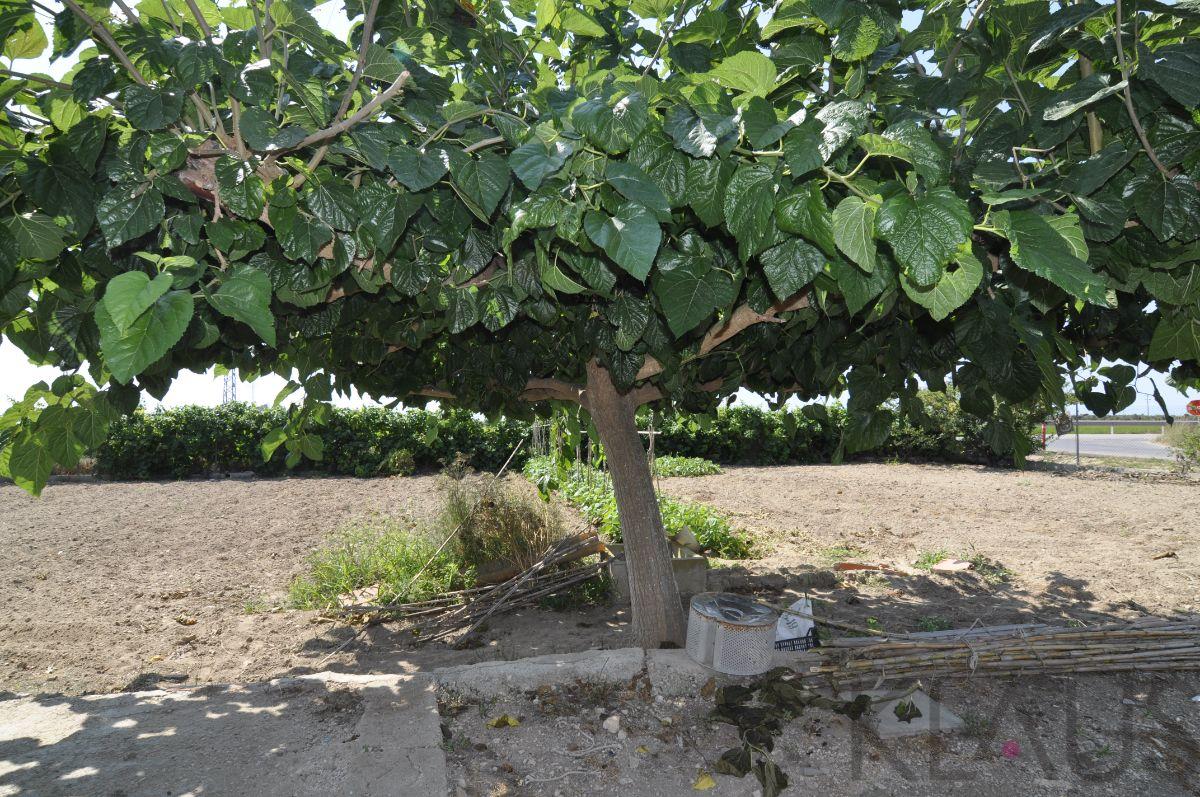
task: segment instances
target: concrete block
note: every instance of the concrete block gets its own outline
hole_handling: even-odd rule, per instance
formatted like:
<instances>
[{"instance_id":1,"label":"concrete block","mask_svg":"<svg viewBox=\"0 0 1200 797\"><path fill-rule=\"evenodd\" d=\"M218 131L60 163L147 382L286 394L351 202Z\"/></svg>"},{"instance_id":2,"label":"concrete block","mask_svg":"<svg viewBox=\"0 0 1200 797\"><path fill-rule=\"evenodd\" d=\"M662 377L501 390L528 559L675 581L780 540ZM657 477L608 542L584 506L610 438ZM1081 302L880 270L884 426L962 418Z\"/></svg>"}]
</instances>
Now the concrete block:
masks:
<instances>
[{"instance_id":1,"label":"concrete block","mask_svg":"<svg viewBox=\"0 0 1200 797\"><path fill-rule=\"evenodd\" d=\"M640 648L624 648L611 650L590 650L577 653L553 654L510 661L494 661L435 669L432 674L440 687L478 697L496 697L508 692L533 690L543 686L567 685L581 678L593 683L628 683L642 671L646 653Z\"/></svg>"}]
</instances>

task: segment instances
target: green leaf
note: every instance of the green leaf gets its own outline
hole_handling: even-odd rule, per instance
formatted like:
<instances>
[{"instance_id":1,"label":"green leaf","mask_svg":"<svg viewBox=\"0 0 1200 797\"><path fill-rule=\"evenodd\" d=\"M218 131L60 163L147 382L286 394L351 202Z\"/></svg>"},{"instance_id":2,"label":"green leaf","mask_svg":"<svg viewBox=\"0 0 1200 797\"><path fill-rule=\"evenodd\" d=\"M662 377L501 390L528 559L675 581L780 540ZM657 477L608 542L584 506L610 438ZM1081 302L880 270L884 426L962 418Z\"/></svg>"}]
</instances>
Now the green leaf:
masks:
<instances>
[{"instance_id":1,"label":"green leaf","mask_svg":"<svg viewBox=\"0 0 1200 797\"><path fill-rule=\"evenodd\" d=\"M1030 211L1002 211L995 215L997 227L1005 233L1010 242L1010 256L1017 265L1053 283L1074 297L1101 306L1108 306L1107 283L1103 276L1092 271L1087 263L1072 255L1070 245L1042 216Z\"/></svg>"},{"instance_id":2,"label":"green leaf","mask_svg":"<svg viewBox=\"0 0 1200 797\"><path fill-rule=\"evenodd\" d=\"M8 59L36 59L43 53L49 42L41 25L32 12L24 13L16 10L17 17L16 24L0 26L0 32L4 32L2 54ZM6 15L14 13L6 10L2 12ZM19 9L19 4L8 8Z\"/></svg>"},{"instance_id":3,"label":"green leaf","mask_svg":"<svg viewBox=\"0 0 1200 797\"><path fill-rule=\"evenodd\" d=\"M132 84L124 90L124 109L125 117L133 127L143 130L162 130L177 121L181 116L185 94L179 89Z\"/></svg>"},{"instance_id":4,"label":"green leaf","mask_svg":"<svg viewBox=\"0 0 1200 797\"><path fill-rule=\"evenodd\" d=\"M967 240L973 226L973 220L969 207L948 188L936 188L915 199L906 193L896 195L885 201L878 214L877 227L882 237L891 245L896 258L916 285L920 287L928 287L937 283L941 277L943 268L960 245Z\"/></svg>"},{"instance_id":5,"label":"green leaf","mask_svg":"<svg viewBox=\"0 0 1200 797\"><path fill-rule=\"evenodd\" d=\"M396 145L388 158L389 167L399 182L412 191L422 191L436 184L449 169L449 157L443 149L436 149L423 152L406 145Z\"/></svg>"},{"instance_id":6,"label":"green leaf","mask_svg":"<svg viewBox=\"0 0 1200 797\"><path fill-rule=\"evenodd\" d=\"M307 131L294 124L280 129L274 114L260 107L253 107L244 110L241 115L240 130L244 141L249 148L257 152L269 152L296 146L307 136Z\"/></svg>"},{"instance_id":7,"label":"green leaf","mask_svg":"<svg viewBox=\"0 0 1200 797\"><path fill-rule=\"evenodd\" d=\"M1138 215L1159 240L1164 241L1182 232L1194 230L1200 222L1200 195L1188 175L1178 175L1168 180L1155 173L1146 178L1133 194L1133 202Z\"/></svg>"},{"instance_id":8,"label":"green leaf","mask_svg":"<svg viewBox=\"0 0 1200 797\"><path fill-rule=\"evenodd\" d=\"M1061 190L1071 194L1088 195L1097 190L1132 159L1134 152L1127 149L1121 141L1113 141L1095 154L1071 167L1061 184Z\"/></svg>"},{"instance_id":9,"label":"green leaf","mask_svg":"<svg viewBox=\"0 0 1200 797\"><path fill-rule=\"evenodd\" d=\"M669 329L676 337L680 337L695 328L697 324L711 316L714 311L729 304L734 299L734 284L728 273L715 267L711 258L700 255L676 257L672 268L665 271L661 270L655 275L653 288L665 315Z\"/></svg>"},{"instance_id":10,"label":"green leaf","mask_svg":"<svg viewBox=\"0 0 1200 797\"><path fill-rule=\"evenodd\" d=\"M333 232L327 225L302 213L295 204L277 204L274 199L269 208L269 217L278 241L288 259L312 262L322 248L332 240Z\"/></svg>"},{"instance_id":11,"label":"green leaf","mask_svg":"<svg viewBox=\"0 0 1200 797\"><path fill-rule=\"evenodd\" d=\"M942 321L962 305L972 296L982 280L984 272L984 267L971 251L969 243L959 248L955 256L956 267L946 267L939 280L932 286L918 286L907 274L901 273L900 282L903 289L910 299L928 310L931 317L937 321Z\"/></svg>"},{"instance_id":12,"label":"green leaf","mask_svg":"<svg viewBox=\"0 0 1200 797\"><path fill-rule=\"evenodd\" d=\"M1194 38L1188 41L1160 48L1152 53L1149 63L1142 59L1139 64L1139 74L1145 73L1175 100L1186 109L1194 109L1200 105L1200 45Z\"/></svg>"},{"instance_id":13,"label":"green leaf","mask_svg":"<svg viewBox=\"0 0 1200 797\"><path fill-rule=\"evenodd\" d=\"M1080 110L1125 88L1127 84L1124 80L1109 86L1107 75L1093 74L1081 79L1064 91L1059 93L1056 101L1046 106L1042 114L1043 121L1056 121L1064 119Z\"/></svg>"},{"instance_id":14,"label":"green leaf","mask_svg":"<svg viewBox=\"0 0 1200 797\"><path fill-rule=\"evenodd\" d=\"M817 245L831 257L836 255L837 249L834 235L832 214L825 201L819 182L811 181L780 199L775 208L775 219L780 229L790 233L800 235Z\"/></svg>"},{"instance_id":15,"label":"green leaf","mask_svg":"<svg viewBox=\"0 0 1200 797\"><path fill-rule=\"evenodd\" d=\"M221 204L237 215L247 219L256 220L261 216L265 206L265 197L263 181L248 161L221 156L215 165L215 171Z\"/></svg>"},{"instance_id":16,"label":"green leaf","mask_svg":"<svg viewBox=\"0 0 1200 797\"><path fill-rule=\"evenodd\" d=\"M835 279L850 314L856 314L887 289L894 284L895 279L891 269L881 266L868 273L846 261L838 259L829 263L829 271Z\"/></svg>"},{"instance_id":17,"label":"green leaf","mask_svg":"<svg viewBox=\"0 0 1200 797\"><path fill-rule=\"evenodd\" d=\"M16 486L38 496L48 481L54 465L54 458L45 443L29 430L22 430L14 436L9 445L10 451L7 464L9 474Z\"/></svg>"},{"instance_id":18,"label":"green leaf","mask_svg":"<svg viewBox=\"0 0 1200 797\"><path fill-rule=\"evenodd\" d=\"M626 202L619 206L612 217L597 211L588 211L584 217L584 227L590 239L604 250L612 260L637 279L644 282L655 259L662 237L661 228L650 212L640 205L633 202Z\"/></svg>"},{"instance_id":19,"label":"green leaf","mask_svg":"<svg viewBox=\"0 0 1200 797\"><path fill-rule=\"evenodd\" d=\"M1200 361L1200 318L1190 317L1184 312L1178 312L1172 315L1164 315L1156 326L1147 355L1150 361L1161 361L1178 359L1186 361Z\"/></svg>"},{"instance_id":20,"label":"green leaf","mask_svg":"<svg viewBox=\"0 0 1200 797\"><path fill-rule=\"evenodd\" d=\"M573 145L564 140L551 128L539 126L529 140L514 149L509 155L509 166L519 179L531 190L536 190L545 179L561 169L573 151Z\"/></svg>"},{"instance_id":21,"label":"green leaf","mask_svg":"<svg viewBox=\"0 0 1200 797\"><path fill-rule=\"evenodd\" d=\"M648 175L636 166L628 162L611 160L605 166L605 180L626 198L643 206L652 212L659 221L664 222L670 221L671 217L670 203L662 192L650 179Z\"/></svg>"},{"instance_id":22,"label":"green leaf","mask_svg":"<svg viewBox=\"0 0 1200 797\"><path fill-rule=\"evenodd\" d=\"M361 220L362 213L357 201L355 189L349 182L336 175L331 170L321 168L304 184L304 202L315 217L337 230L348 231L354 230Z\"/></svg>"},{"instance_id":23,"label":"green leaf","mask_svg":"<svg viewBox=\"0 0 1200 797\"><path fill-rule=\"evenodd\" d=\"M276 335L274 317L270 308L272 289L271 280L265 271L246 264L236 264L229 275L223 279L217 292L208 296L208 301L218 312L249 325L269 346L276 346Z\"/></svg>"},{"instance_id":24,"label":"green leaf","mask_svg":"<svg viewBox=\"0 0 1200 797\"><path fill-rule=\"evenodd\" d=\"M89 181L79 179L78 166L74 163L55 159L45 162L39 159L28 161L25 172L17 175L22 189L49 217L65 219L68 228L81 238L92 225L95 211L96 193L94 185Z\"/></svg>"},{"instance_id":25,"label":"green leaf","mask_svg":"<svg viewBox=\"0 0 1200 797\"><path fill-rule=\"evenodd\" d=\"M580 36L589 37L602 37L608 34L592 17L588 16L576 8L567 6L559 9L559 21L562 29Z\"/></svg>"},{"instance_id":26,"label":"green leaf","mask_svg":"<svg viewBox=\"0 0 1200 797\"><path fill-rule=\"evenodd\" d=\"M160 297L130 325L123 330L118 327L103 303L96 306L95 317L100 333L101 354L108 369L120 384L128 384L132 378L160 359L179 341L191 320L194 310L193 298L188 291L170 291Z\"/></svg>"},{"instance_id":27,"label":"green leaf","mask_svg":"<svg viewBox=\"0 0 1200 797\"><path fill-rule=\"evenodd\" d=\"M169 273L160 273L153 280L146 274L140 271L130 271L118 275L108 282L101 302L117 330L124 333L130 325L172 287L173 279Z\"/></svg>"},{"instance_id":28,"label":"green leaf","mask_svg":"<svg viewBox=\"0 0 1200 797\"><path fill-rule=\"evenodd\" d=\"M815 117L823 126L817 146L822 162L828 162L835 152L848 143L865 128L869 114L865 104L851 100L830 103L821 109Z\"/></svg>"},{"instance_id":29,"label":"green leaf","mask_svg":"<svg viewBox=\"0 0 1200 797\"><path fill-rule=\"evenodd\" d=\"M479 158L471 160L451 175L452 182L460 192L473 202L481 212L484 221L491 217L510 185L510 170L506 161L501 157L490 154L485 154Z\"/></svg>"},{"instance_id":30,"label":"green leaf","mask_svg":"<svg viewBox=\"0 0 1200 797\"><path fill-rule=\"evenodd\" d=\"M877 250L873 235L875 230L877 206L871 203L867 203L855 196L850 196L843 199L833 211L832 216L834 236L837 248L865 271L869 272L874 271L877 257Z\"/></svg>"},{"instance_id":31,"label":"green leaf","mask_svg":"<svg viewBox=\"0 0 1200 797\"><path fill-rule=\"evenodd\" d=\"M31 260L51 260L57 257L65 247L63 230L48 216L38 213L30 213L6 218L3 223L16 243L20 259Z\"/></svg>"},{"instance_id":32,"label":"green leaf","mask_svg":"<svg viewBox=\"0 0 1200 797\"><path fill-rule=\"evenodd\" d=\"M645 128L649 119L647 103L642 95L636 92L626 95L610 107L604 99L592 99L576 106L572 113L572 120L577 130L588 138L590 142L611 154L618 154L626 151Z\"/></svg>"},{"instance_id":33,"label":"green leaf","mask_svg":"<svg viewBox=\"0 0 1200 797\"><path fill-rule=\"evenodd\" d=\"M838 35L833 44L832 55L838 59L850 62L860 61L871 56L895 36L895 25L882 13L870 6L862 6L852 12L846 21L838 27Z\"/></svg>"},{"instance_id":34,"label":"green leaf","mask_svg":"<svg viewBox=\"0 0 1200 797\"><path fill-rule=\"evenodd\" d=\"M686 180L686 195L688 203L707 227L717 227L725 221L724 209L725 189L735 169L732 163L723 159L694 159L687 165Z\"/></svg>"},{"instance_id":35,"label":"green leaf","mask_svg":"<svg viewBox=\"0 0 1200 797\"><path fill-rule=\"evenodd\" d=\"M765 251L758 257L774 295L781 300L788 298L807 285L824 269L830 259L805 241L793 238Z\"/></svg>"},{"instance_id":36,"label":"green leaf","mask_svg":"<svg viewBox=\"0 0 1200 797\"><path fill-rule=\"evenodd\" d=\"M754 95L764 97L776 87L777 71L774 64L769 58L754 50L744 50L724 59L714 68L708 72L709 78L729 89Z\"/></svg>"},{"instance_id":37,"label":"green leaf","mask_svg":"<svg viewBox=\"0 0 1200 797\"><path fill-rule=\"evenodd\" d=\"M725 188L724 211L727 228L738 242L739 255L744 262L769 245L773 229L772 221L775 198L776 183L772 169L763 165L744 165L737 168Z\"/></svg>"},{"instance_id":38,"label":"green leaf","mask_svg":"<svg viewBox=\"0 0 1200 797\"><path fill-rule=\"evenodd\" d=\"M1028 52L1032 54L1050 45L1064 32L1079 25L1103 11L1105 7L1089 0L1081 2L1061 5L1031 37Z\"/></svg>"},{"instance_id":39,"label":"green leaf","mask_svg":"<svg viewBox=\"0 0 1200 797\"><path fill-rule=\"evenodd\" d=\"M113 249L126 242L139 237L153 230L162 220L165 214L165 205L161 193L153 186L124 184L113 187L98 203L96 213L98 222L103 232L109 249Z\"/></svg>"},{"instance_id":40,"label":"green leaf","mask_svg":"<svg viewBox=\"0 0 1200 797\"><path fill-rule=\"evenodd\" d=\"M908 148L909 156L908 160L913 163L918 174L922 176L931 187L946 182L949 176L950 159L948 153L934 138L930 131L914 120L909 119L890 125L882 134L884 138L903 144Z\"/></svg>"}]
</instances>

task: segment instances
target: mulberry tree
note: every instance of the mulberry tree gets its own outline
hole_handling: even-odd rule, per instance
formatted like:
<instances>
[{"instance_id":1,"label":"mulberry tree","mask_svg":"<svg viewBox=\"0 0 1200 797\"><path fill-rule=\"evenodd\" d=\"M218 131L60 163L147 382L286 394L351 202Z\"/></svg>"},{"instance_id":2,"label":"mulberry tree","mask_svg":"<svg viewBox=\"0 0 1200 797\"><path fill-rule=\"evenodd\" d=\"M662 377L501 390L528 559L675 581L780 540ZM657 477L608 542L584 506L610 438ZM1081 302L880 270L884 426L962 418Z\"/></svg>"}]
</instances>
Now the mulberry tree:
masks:
<instances>
[{"instance_id":1,"label":"mulberry tree","mask_svg":"<svg viewBox=\"0 0 1200 797\"><path fill-rule=\"evenodd\" d=\"M1200 373L1200 6L1195 2L1082 2L783 0L777 3L519 0L347 0L348 41L322 30L308 0L149 0L96 4L86 0L0 0L3 56L72 58L62 79L0 68L0 331L34 362L62 369L63 377L34 387L0 419L0 471L33 492L103 439L107 424L146 394L162 396L180 371L223 366L250 376L279 373L306 397L263 447L292 461L323 454L317 430L331 395L353 388L385 402L431 398L489 413L526 414L556 402L583 406L606 448L630 561L635 632L644 646L682 642L683 617L634 412L647 403L705 412L740 388L803 399L849 391L844 453L883 443L895 415L921 422L920 388L956 389L965 410L984 419L995 448L1022 450L1011 407L1042 396L1061 403L1063 374L1101 360L1147 364L1190 386ZM1101 414L1132 403L1134 368L1117 364L1076 385L1080 397Z\"/></svg>"}]
</instances>

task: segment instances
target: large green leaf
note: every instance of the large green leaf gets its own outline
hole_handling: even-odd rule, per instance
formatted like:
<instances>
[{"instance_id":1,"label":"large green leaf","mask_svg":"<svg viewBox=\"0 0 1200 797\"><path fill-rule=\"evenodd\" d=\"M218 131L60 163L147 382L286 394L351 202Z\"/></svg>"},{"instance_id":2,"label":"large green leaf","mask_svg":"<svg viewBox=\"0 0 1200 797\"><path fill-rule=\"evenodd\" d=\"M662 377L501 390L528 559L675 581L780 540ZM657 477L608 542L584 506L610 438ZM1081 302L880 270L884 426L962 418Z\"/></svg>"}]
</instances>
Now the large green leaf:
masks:
<instances>
[{"instance_id":1,"label":"large green leaf","mask_svg":"<svg viewBox=\"0 0 1200 797\"><path fill-rule=\"evenodd\" d=\"M349 231L355 229L361 220L361 212L356 197L356 192L351 184L326 169L320 169L304 185L304 202L315 217L337 230Z\"/></svg>"},{"instance_id":2,"label":"large green leaf","mask_svg":"<svg viewBox=\"0 0 1200 797\"><path fill-rule=\"evenodd\" d=\"M301 212L294 202L290 204L279 204L274 199L269 207L269 218L279 243L288 258L312 262L323 247L333 239L333 232L328 225Z\"/></svg>"},{"instance_id":3,"label":"large green leaf","mask_svg":"<svg viewBox=\"0 0 1200 797\"><path fill-rule=\"evenodd\" d=\"M818 246L830 256L835 256L837 251L833 228L832 214L826 203L819 182L810 181L778 201L775 208L775 218L780 229L790 233L801 235Z\"/></svg>"},{"instance_id":4,"label":"large green leaf","mask_svg":"<svg viewBox=\"0 0 1200 797\"><path fill-rule=\"evenodd\" d=\"M970 246L967 244L959 248L955 256L955 264L945 269L937 282L931 286L919 286L906 273L901 273L900 281L904 291L913 301L929 310L930 316L938 321L944 320L955 310L962 306L973 294L981 282L985 268L970 250Z\"/></svg>"},{"instance_id":5,"label":"large green leaf","mask_svg":"<svg viewBox=\"0 0 1200 797\"><path fill-rule=\"evenodd\" d=\"M1046 106L1041 117L1047 121L1056 121L1064 119L1080 110L1125 88L1125 81L1110 84L1107 77L1094 74L1080 80L1058 95L1054 102Z\"/></svg>"},{"instance_id":6,"label":"large green leaf","mask_svg":"<svg viewBox=\"0 0 1200 797\"><path fill-rule=\"evenodd\" d=\"M148 184L135 185L123 184L113 188L99 201L96 212L97 219L106 239L109 250L115 248L121 244L139 237L154 229L162 220L165 214L164 200L158 189Z\"/></svg>"},{"instance_id":7,"label":"large green leaf","mask_svg":"<svg viewBox=\"0 0 1200 797\"><path fill-rule=\"evenodd\" d=\"M653 288L666 316L668 326L676 338L695 328L698 324L711 316L714 311L729 304L735 296L733 282L728 273L715 267L710 259L698 255L679 259L672 269L665 271L659 270L654 279Z\"/></svg>"},{"instance_id":8,"label":"large green leaf","mask_svg":"<svg viewBox=\"0 0 1200 797\"><path fill-rule=\"evenodd\" d=\"M772 170L765 165L747 165L737 168L726 186L723 204L726 226L738 243L739 256L745 261L769 245L773 229L772 220L774 207L776 182Z\"/></svg>"},{"instance_id":9,"label":"large green leaf","mask_svg":"<svg viewBox=\"0 0 1200 797\"><path fill-rule=\"evenodd\" d=\"M772 292L781 300L788 298L811 282L825 267L830 259L806 242L795 238L792 238L779 245L766 250L759 257Z\"/></svg>"},{"instance_id":10,"label":"large green leaf","mask_svg":"<svg viewBox=\"0 0 1200 797\"><path fill-rule=\"evenodd\" d=\"M8 473L16 485L35 495L39 494L49 480L54 464L54 458L44 440L36 436L29 430L22 430L16 434L10 443L7 464Z\"/></svg>"},{"instance_id":11,"label":"large green leaf","mask_svg":"<svg viewBox=\"0 0 1200 797\"><path fill-rule=\"evenodd\" d=\"M1120 140L1110 143L1098 152L1086 159L1072 166L1060 185L1064 192L1082 195L1090 194L1098 189L1130 161L1134 154Z\"/></svg>"},{"instance_id":12,"label":"large green leaf","mask_svg":"<svg viewBox=\"0 0 1200 797\"><path fill-rule=\"evenodd\" d=\"M1186 230L1189 238L1195 237L1192 232L1200 229L1200 195L1189 176L1180 175L1167 179L1153 173L1142 182L1133 195L1133 202L1139 216L1159 240L1167 240Z\"/></svg>"},{"instance_id":13,"label":"large green leaf","mask_svg":"<svg viewBox=\"0 0 1200 797\"><path fill-rule=\"evenodd\" d=\"M405 145L396 145L388 158L388 165L398 181L411 191L422 191L436 184L449 169L449 158L444 150L438 149L422 152L413 147Z\"/></svg>"},{"instance_id":14,"label":"large green leaf","mask_svg":"<svg viewBox=\"0 0 1200 797\"><path fill-rule=\"evenodd\" d=\"M257 220L261 215L265 206L265 197L263 181L249 162L227 156L223 156L216 161L215 170L221 204L237 215L250 219Z\"/></svg>"},{"instance_id":15,"label":"large green leaf","mask_svg":"<svg viewBox=\"0 0 1200 797\"><path fill-rule=\"evenodd\" d=\"M249 325L270 346L276 346L275 322L270 307L272 285L269 277L265 271L246 264L236 264L229 275L221 280L219 289L208 297L208 301L218 312Z\"/></svg>"},{"instance_id":16,"label":"large green leaf","mask_svg":"<svg viewBox=\"0 0 1200 797\"><path fill-rule=\"evenodd\" d=\"M509 165L516 176L531 190L536 190L546 178L560 170L573 151L573 146L552 132L537 131L530 139L513 150L509 156Z\"/></svg>"},{"instance_id":17,"label":"large green leaf","mask_svg":"<svg viewBox=\"0 0 1200 797\"><path fill-rule=\"evenodd\" d=\"M707 227L717 227L725 221L724 203L726 187L735 170L735 166L730 162L716 158L712 159L694 159L688 164L686 174L686 194L688 203Z\"/></svg>"},{"instance_id":18,"label":"large green leaf","mask_svg":"<svg viewBox=\"0 0 1200 797\"><path fill-rule=\"evenodd\" d=\"M180 89L133 84L126 88L124 94L124 113L131 125L142 130L162 130L175 122L180 118L183 108L184 94Z\"/></svg>"},{"instance_id":19,"label":"large green leaf","mask_svg":"<svg viewBox=\"0 0 1200 797\"><path fill-rule=\"evenodd\" d=\"M94 185L89 181L80 179L78 165L65 159L55 158L47 162L31 160L19 177L21 187L47 216L64 219L67 228L80 237L91 227L95 212L96 194Z\"/></svg>"},{"instance_id":20,"label":"large green leaf","mask_svg":"<svg viewBox=\"0 0 1200 797\"><path fill-rule=\"evenodd\" d=\"M833 231L837 248L864 270L870 272L876 268L877 249L874 237L876 222L877 204L865 202L854 195L843 199L834 210L832 214Z\"/></svg>"},{"instance_id":21,"label":"large green leaf","mask_svg":"<svg viewBox=\"0 0 1200 797\"><path fill-rule=\"evenodd\" d=\"M769 58L754 50L744 50L724 59L713 69L707 75L719 84L733 90L764 97L776 87L777 71L774 64Z\"/></svg>"},{"instance_id":22,"label":"large green leaf","mask_svg":"<svg viewBox=\"0 0 1200 797\"><path fill-rule=\"evenodd\" d=\"M1178 312L1171 315L1165 315L1156 326L1147 355L1150 361L1159 361L1177 359L1195 361L1200 360L1200 318L1190 316L1185 312Z\"/></svg>"},{"instance_id":23,"label":"large green leaf","mask_svg":"<svg viewBox=\"0 0 1200 797\"><path fill-rule=\"evenodd\" d=\"M1189 41L1160 48L1154 52L1148 63L1139 64L1139 73L1145 72L1174 99L1184 107L1193 110L1200 105L1200 43L1193 38Z\"/></svg>"},{"instance_id":24,"label":"large green leaf","mask_svg":"<svg viewBox=\"0 0 1200 797\"><path fill-rule=\"evenodd\" d=\"M661 228L650 212L636 202L624 202L611 217L599 211L588 211L584 217L584 228L593 242L605 250L609 257L631 275L644 282L652 266L662 238Z\"/></svg>"},{"instance_id":25,"label":"large green leaf","mask_svg":"<svg viewBox=\"0 0 1200 797\"><path fill-rule=\"evenodd\" d=\"M641 133L648 123L649 117L646 101L641 94L635 92L622 97L611 106L603 99L593 99L577 105L572 114L572 120L577 130L585 135L592 143L610 153L617 154L625 151Z\"/></svg>"},{"instance_id":26,"label":"large green leaf","mask_svg":"<svg viewBox=\"0 0 1200 797\"><path fill-rule=\"evenodd\" d=\"M3 223L17 245L17 252L21 259L36 260L51 260L57 257L65 245L63 230L48 216L38 213L30 213L6 218Z\"/></svg>"},{"instance_id":27,"label":"large green leaf","mask_svg":"<svg viewBox=\"0 0 1200 797\"><path fill-rule=\"evenodd\" d=\"M118 275L108 282L101 303L118 332L125 332L129 326L171 288L173 283L172 275L168 273L160 273L153 279L141 271L130 271Z\"/></svg>"},{"instance_id":28,"label":"large green leaf","mask_svg":"<svg viewBox=\"0 0 1200 797\"><path fill-rule=\"evenodd\" d=\"M914 284L920 287L930 287L940 280L944 266L961 244L966 241L973 227L972 215L965 201L959 198L948 188L936 188L916 198L904 192L888 199L879 211L876 223L881 236L891 245L894 255Z\"/></svg>"},{"instance_id":29,"label":"large green leaf","mask_svg":"<svg viewBox=\"0 0 1200 797\"><path fill-rule=\"evenodd\" d=\"M474 203L485 219L491 216L510 186L510 170L505 160L497 155L485 154L477 159L472 159L451 175L452 182L467 199Z\"/></svg>"},{"instance_id":30,"label":"large green leaf","mask_svg":"<svg viewBox=\"0 0 1200 797\"><path fill-rule=\"evenodd\" d=\"M194 310L193 298L189 292L174 290L161 296L125 329L119 328L103 303L97 305L95 317L100 333L101 352L106 366L118 383L127 384L138 374L165 355L181 338L192 318Z\"/></svg>"},{"instance_id":31,"label":"large green leaf","mask_svg":"<svg viewBox=\"0 0 1200 797\"><path fill-rule=\"evenodd\" d=\"M1088 264L1071 254L1070 243L1042 216L1030 211L1003 211L997 215L997 225L1007 236L1010 242L1010 256L1017 265L1053 283L1074 297L1101 306L1108 306L1107 283L1103 276L1092 271Z\"/></svg>"},{"instance_id":32,"label":"large green leaf","mask_svg":"<svg viewBox=\"0 0 1200 797\"><path fill-rule=\"evenodd\" d=\"M605 178L609 184L629 200L639 203L652 212L660 222L668 222L671 217L670 203L664 194L646 173L631 163L619 161L609 161L605 168Z\"/></svg>"}]
</instances>

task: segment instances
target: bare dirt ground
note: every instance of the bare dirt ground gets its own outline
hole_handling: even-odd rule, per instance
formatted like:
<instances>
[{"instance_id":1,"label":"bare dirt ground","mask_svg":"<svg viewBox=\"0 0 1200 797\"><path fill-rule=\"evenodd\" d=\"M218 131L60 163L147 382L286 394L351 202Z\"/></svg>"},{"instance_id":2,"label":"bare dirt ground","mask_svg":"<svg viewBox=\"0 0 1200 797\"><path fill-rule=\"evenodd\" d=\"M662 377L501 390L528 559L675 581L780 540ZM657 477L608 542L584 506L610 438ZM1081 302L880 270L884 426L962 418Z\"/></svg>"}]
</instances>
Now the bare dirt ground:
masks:
<instances>
[{"instance_id":1,"label":"bare dirt ground","mask_svg":"<svg viewBox=\"0 0 1200 797\"><path fill-rule=\"evenodd\" d=\"M283 604L289 582L303 570L306 556L349 520L375 513L431 518L440 505L435 476L380 479L323 478L241 479L141 483L66 481L51 484L37 500L9 483L0 488L0 606L0 690L69 693L142 689L175 683L254 681L323 669L401 673L425 667L584 649L609 643L619 647L624 615L611 608L580 614L540 612L538 634L508 633L530 620L527 612L493 622L495 634L484 647L460 652L441 645L414 649L405 635L385 626L371 627L351 646L354 630L322 621L315 612L262 610Z\"/></svg>"},{"instance_id":2,"label":"bare dirt ground","mask_svg":"<svg viewBox=\"0 0 1200 797\"><path fill-rule=\"evenodd\" d=\"M176 684L250 682L313 671L399 673L439 666L630 644L626 610L616 605L569 612L528 610L494 621L479 647L415 646L404 631L385 625L356 630L322 621L314 612L275 610L308 554L352 518L379 512L429 518L438 508L435 476L371 480L310 478L153 483L55 482L36 500L10 485L0 486L0 691L80 694ZM1195 535L1200 483L1168 475L1097 470L1076 473L1046 465L1022 472L964 466L858 464L838 467L730 468L721 476L662 480L661 489L718 507L759 540L766 557L726 572L740 588L777 601L807 590L825 616L895 630L1026 621L1081 622L1200 609L1200 544ZM778 742L776 759L801 790L835 795L1200 794L1200 676L1146 674L1068 678L948 680L933 685L944 704L967 720L966 731L952 736L883 742L824 711L793 721ZM621 694L570 695L557 703L537 694L446 713L452 770L467 795L691 794L693 779L733 743L731 728L708 723L709 698L657 701L631 690ZM1004 570L938 575L911 568L920 555L939 551L962 557L982 555ZM812 567L846 559L890 563L907 572L812 580ZM717 775L712 795L753 795L757 783ZM485 720L503 712L526 718L515 728L490 729ZM624 739L602 730L603 719L621 712ZM999 748L1008 739L1020 740L1022 755L1005 760Z\"/></svg>"},{"instance_id":3,"label":"bare dirt ground","mask_svg":"<svg viewBox=\"0 0 1200 797\"><path fill-rule=\"evenodd\" d=\"M932 623L999 625L1020 622L1092 622L1108 618L1200 611L1200 540L1195 533L1200 512L1200 482L1170 475L1099 470L1074 471L1047 465L1024 471L989 469L982 466L879 464L728 469L720 476L662 480L663 491L714 506L771 547L771 556L747 568L765 576L812 563L848 561L888 563L910 571L899 575L863 574L817 596L827 598L826 612L851 622L873 617L888 630L923 630ZM912 569L922 554L940 553L968 559L979 554L1002 568L989 579L975 571L942 575Z\"/></svg>"}]
</instances>

